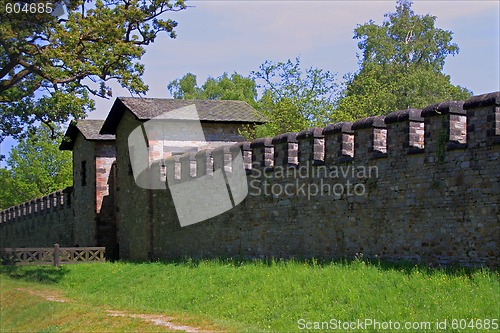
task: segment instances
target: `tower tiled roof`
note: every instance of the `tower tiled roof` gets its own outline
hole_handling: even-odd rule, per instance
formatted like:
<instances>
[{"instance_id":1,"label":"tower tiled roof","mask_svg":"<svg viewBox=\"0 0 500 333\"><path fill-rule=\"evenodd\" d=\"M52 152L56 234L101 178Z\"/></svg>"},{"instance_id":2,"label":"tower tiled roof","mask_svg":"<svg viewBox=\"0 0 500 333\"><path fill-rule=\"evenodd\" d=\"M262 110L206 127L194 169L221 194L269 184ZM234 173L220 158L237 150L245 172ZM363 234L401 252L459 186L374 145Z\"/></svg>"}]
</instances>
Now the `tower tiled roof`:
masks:
<instances>
[{"instance_id":1,"label":"tower tiled roof","mask_svg":"<svg viewBox=\"0 0 500 333\"><path fill-rule=\"evenodd\" d=\"M252 108L249 104L243 101L231 100L182 100L176 99L144 98L120 97L116 100L109 114L102 127L101 133L114 134L117 126L126 109L128 109L137 119L145 121L156 117L162 115L166 112L177 110L195 104L199 119L201 122L223 122L254 123L261 124L266 122L266 119Z\"/></svg>"},{"instance_id":2,"label":"tower tiled roof","mask_svg":"<svg viewBox=\"0 0 500 333\"><path fill-rule=\"evenodd\" d=\"M93 141L111 141L115 140L115 136L111 134L100 134L103 123L104 125L104 120L85 119L83 120L79 120L70 124L66 132L63 140L59 148L61 150L72 150L73 148L74 142L78 134L81 133L86 140Z\"/></svg>"}]
</instances>

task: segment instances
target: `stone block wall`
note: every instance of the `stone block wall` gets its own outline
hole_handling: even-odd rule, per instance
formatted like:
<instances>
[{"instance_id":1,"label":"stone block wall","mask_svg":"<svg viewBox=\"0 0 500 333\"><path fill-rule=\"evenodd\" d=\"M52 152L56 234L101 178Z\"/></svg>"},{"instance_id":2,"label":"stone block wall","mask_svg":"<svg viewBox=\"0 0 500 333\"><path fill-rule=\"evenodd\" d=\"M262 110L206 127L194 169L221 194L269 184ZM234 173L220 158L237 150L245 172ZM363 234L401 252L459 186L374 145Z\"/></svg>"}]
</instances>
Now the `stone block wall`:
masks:
<instances>
[{"instance_id":1,"label":"stone block wall","mask_svg":"<svg viewBox=\"0 0 500 333\"><path fill-rule=\"evenodd\" d=\"M95 142L86 140L80 133L75 140L73 152L73 173L74 195L74 214L75 216L74 229L75 234L74 239L75 245L82 246L96 246L96 232L97 232L95 220L96 214L96 169L95 146Z\"/></svg>"},{"instance_id":2,"label":"stone block wall","mask_svg":"<svg viewBox=\"0 0 500 333\"><path fill-rule=\"evenodd\" d=\"M500 92L473 97L465 102L448 102L430 106L422 110L401 110L383 117L371 117L352 123L331 124L324 129L315 128L299 133L289 133L273 138L264 138L230 147L224 154L241 151L245 159L249 194L243 202L225 213L200 223L180 227L169 190L146 190L135 187L133 181L126 183L127 195L119 202L132 206L120 215L120 237L127 238L127 243L120 242L121 258L146 259L225 256L260 257L353 257L361 252L367 257L441 264L500 266L500 141L499 136ZM231 173L231 164L216 162L217 158L211 151L201 151L194 157L167 159L167 174L179 170L172 181L176 183L203 176L208 177L218 168ZM128 133L124 127L117 140ZM120 176L120 186L124 185Z\"/></svg>"},{"instance_id":3,"label":"stone block wall","mask_svg":"<svg viewBox=\"0 0 500 333\"><path fill-rule=\"evenodd\" d=\"M73 187L68 187L66 189L52 193L46 196L7 209L0 212L0 248L19 247L52 247L56 242L63 246L74 246Z\"/></svg>"},{"instance_id":4,"label":"stone block wall","mask_svg":"<svg viewBox=\"0 0 500 333\"><path fill-rule=\"evenodd\" d=\"M79 246L105 246L109 249L107 256L111 255L116 245L116 232L114 188L112 174L112 168L116 158L114 142L100 141L88 141L80 133L75 140L73 152L74 209L75 222L74 224L75 232L74 243Z\"/></svg>"},{"instance_id":5,"label":"stone block wall","mask_svg":"<svg viewBox=\"0 0 500 333\"><path fill-rule=\"evenodd\" d=\"M210 141L211 142L215 141L228 142L237 142L244 141L244 137L238 133L241 128L241 124L237 123L233 123L227 122L228 123L214 122L203 122L202 125L203 130L206 141Z\"/></svg>"},{"instance_id":6,"label":"stone block wall","mask_svg":"<svg viewBox=\"0 0 500 333\"><path fill-rule=\"evenodd\" d=\"M208 122L201 122L202 132L198 132L199 126L198 121L180 120L161 121L163 120L153 119L151 124L146 122L143 126L144 130L143 134L147 136L148 142L149 158L149 162L152 163L161 159L186 152L195 152L201 149L213 148L245 140L237 131L242 126L236 123ZM144 123L134 120L138 127ZM202 138L202 133L205 139Z\"/></svg>"},{"instance_id":7,"label":"stone block wall","mask_svg":"<svg viewBox=\"0 0 500 333\"><path fill-rule=\"evenodd\" d=\"M96 213L101 213L101 209L106 210L110 209L113 210L112 206L113 204L113 198L107 198L113 195L112 190L110 190L110 181L112 166L116 159L116 155L114 142L112 143L96 143L95 150L95 167L96 173L95 178L96 186L95 195L96 205L95 209Z\"/></svg>"},{"instance_id":8,"label":"stone block wall","mask_svg":"<svg viewBox=\"0 0 500 333\"><path fill-rule=\"evenodd\" d=\"M144 259L153 256L153 250L154 226L152 222L153 211L145 208L151 206L154 198L151 192L138 186L134 180L133 167L130 159L129 138L131 132L145 123L138 120L129 112L125 112L116 130L117 214L116 218L120 251L120 258L137 259ZM132 147L132 154L137 158L145 157L148 162L149 168L143 171L138 177L143 185L147 183L148 179L142 182L143 178L154 177L149 179L153 184L159 180L166 181L165 166L163 159L170 158L177 161L175 165L177 171L173 170L171 174L176 173L176 177L181 178L181 162L187 166L184 172L187 175L193 175L196 157L195 153L203 148L214 150L217 156L218 147L244 140L237 132L241 125L236 123L222 123L202 122L201 126L206 141L199 141L199 137L193 137L195 126L188 121L170 121L161 123L157 128L153 122L148 126L144 125L148 140L146 152L141 151L146 145L142 146L143 142L136 142L137 147ZM191 154L181 160L179 156L171 156L180 151L187 151ZM213 158L210 154L210 164Z\"/></svg>"},{"instance_id":9,"label":"stone block wall","mask_svg":"<svg viewBox=\"0 0 500 333\"><path fill-rule=\"evenodd\" d=\"M150 227L149 218L150 212L148 208L150 198L147 191L137 186L134 179L130 158L130 154L128 146L128 136L137 126L141 124L135 117L128 112L125 112L118 126L116 134L116 174L117 182L116 186L117 204L117 213L116 220L118 232L119 253L121 258L133 259L148 258L150 251Z\"/></svg>"}]
</instances>

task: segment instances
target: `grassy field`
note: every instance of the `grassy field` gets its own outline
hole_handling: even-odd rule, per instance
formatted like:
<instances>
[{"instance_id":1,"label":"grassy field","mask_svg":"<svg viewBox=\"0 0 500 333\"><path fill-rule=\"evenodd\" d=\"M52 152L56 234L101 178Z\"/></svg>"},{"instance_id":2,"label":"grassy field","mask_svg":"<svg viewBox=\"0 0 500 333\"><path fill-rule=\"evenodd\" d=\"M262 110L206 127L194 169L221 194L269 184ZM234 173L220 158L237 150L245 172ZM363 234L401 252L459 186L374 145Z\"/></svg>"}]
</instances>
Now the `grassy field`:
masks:
<instances>
[{"instance_id":1,"label":"grassy field","mask_svg":"<svg viewBox=\"0 0 500 333\"><path fill-rule=\"evenodd\" d=\"M209 331L249 331L278 331L355 332L396 331L398 323L405 332L437 331L456 332L496 332L500 314L500 275L498 271L457 269L453 270L432 269L413 266L394 266L357 260L352 262L280 261L187 261L156 263L120 263L68 265L60 268L38 266L24 267L0 267L2 293L1 328L5 331L69 332L78 331L165 331L166 327L159 327L138 318L109 316L109 311L125 311L129 313L169 316L177 324L200 328ZM38 295L43 293L69 300L65 302L50 301Z\"/></svg>"}]
</instances>

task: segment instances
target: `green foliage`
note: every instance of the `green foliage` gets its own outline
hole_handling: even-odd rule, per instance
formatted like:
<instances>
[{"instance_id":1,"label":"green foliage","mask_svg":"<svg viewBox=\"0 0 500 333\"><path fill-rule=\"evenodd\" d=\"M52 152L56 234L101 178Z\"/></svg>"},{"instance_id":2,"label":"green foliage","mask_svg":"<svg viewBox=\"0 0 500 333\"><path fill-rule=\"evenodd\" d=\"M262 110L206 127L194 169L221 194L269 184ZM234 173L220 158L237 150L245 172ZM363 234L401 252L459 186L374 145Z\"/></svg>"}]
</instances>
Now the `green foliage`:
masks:
<instances>
[{"instance_id":1,"label":"green foliage","mask_svg":"<svg viewBox=\"0 0 500 333\"><path fill-rule=\"evenodd\" d=\"M233 260L188 260L164 263L131 263L121 262L100 264L68 265L63 267L64 271L50 287L65 292L64 297L97 307L103 307L135 313L182 313L193 316L204 317L209 321L225 324L227 331L272 332L299 332L298 320L302 318L308 321L327 321L331 319L346 321L368 318L386 322L414 322L448 320L448 327L445 331L450 332L451 319L499 318L500 308L491 305L500 303L500 277L498 272L485 269L434 269L409 265L398 266L381 263L371 263L359 257L351 262L320 262L314 259L306 261L268 260L241 261ZM10 281L9 276L32 281L35 271L43 271L46 275L57 268L31 267L23 266L8 274L8 268L0 268L0 277ZM440 331L434 326L430 329L422 329L414 331ZM368 332L381 331L368 326ZM313 331L330 331L328 328Z\"/></svg>"},{"instance_id":2,"label":"green foliage","mask_svg":"<svg viewBox=\"0 0 500 333\"><path fill-rule=\"evenodd\" d=\"M196 75L189 73L184 76L169 83L168 88L172 96L177 99L241 100L246 101L269 120L267 124L256 126L246 126L240 133L249 138L272 136L285 132L302 130L314 126L323 126L333 120L332 114L335 107L336 89L335 75L327 71L311 67L303 71L300 67L300 59L296 57L295 62L290 61L274 63L268 60L260 66L258 71L252 72L249 78L236 73L230 76L226 73L216 78L209 77L200 88L197 84ZM262 89L262 97L257 100L257 88ZM261 82L258 86L255 81Z\"/></svg>"},{"instance_id":3,"label":"green foliage","mask_svg":"<svg viewBox=\"0 0 500 333\"><path fill-rule=\"evenodd\" d=\"M395 13L389 13L385 15L386 19L380 26L371 21L355 29L354 38L360 40L358 46L362 52L362 59L360 63L360 69L356 74L348 76L342 99L340 100L338 111L346 120L354 120L365 116L386 114L399 109L414 108L421 108L434 103L445 100L459 100L469 98L472 93L465 88L451 84L450 77L442 73L446 56L458 54L459 49L456 43L452 43L452 32L440 29L435 27L436 16L415 14L411 8L412 2L407 0L398 0Z\"/></svg>"},{"instance_id":4,"label":"green foliage","mask_svg":"<svg viewBox=\"0 0 500 333\"><path fill-rule=\"evenodd\" d=\"M189 100L196 99L201 99L203 94L202 90L198 87L197 82L197 76L191 73L187 73L186 75L179 79L174 80L167 85L167 87L171 94L175 99L185 99Z\"/></svg>"},{"instance_id":5,"label":"green foliage","mask_svg":"<svg viewBox=\"0 0 500 333\"><path fill-rule=\"evenodd\" d=\"M188 73L184 76L169 83L167 87L172 96L176 99L187 99L230 100L240 100L245 101L251 105L256 106L257 90L254 80L243 76L235 72L229 76L227 72L216 78L208 77L205 83L200 87L198 87L196 74Z\"/></svg>"},{"instance_id":6,"label":"green foliage","mask_svg":"<svg viewBox=\"0 0 500 333\"><path fill-rule=\"evenodd\" d=\"M108 97L113 94L107 82L113 78L132 93L140 94L146 92L148 88L141 79L145 66L139 62L145 51L144 46L154 42L159 33L165 32L175 39L174 29L178 23L169 19L160 19L163 13L182 10L186 8L183 0L177 0L172 3L167 0L97 0L93 2L78 0L65 1L69 12L66 18L57 18L48 13L4 12L6 0L0 0L1 11L0 22L0 140L9 135L18 136L37 123L42 122L54 128L54 123L66 121L71 117L80 119L95 106L90 96ZM54 7L63 1L57 0Z\"/></svg>"},{"instance_id":7,"label":"green foliage","mask_svg":"<svg viewBox=\"0 0 500 333\"><path fill-rule=\"evenodd\" d=\"M298 131L315 126L323 126L335 120L334 113L336 102L337 85L334 74L325 70L311 67L303 71L300 66L300 60L297 56L294 62L290 60L276 63L269 61L263 62L258 71L254 71L250 74L257 82L261 82L257 87L263 89L263 94L258 107L260 112L271 122L256 127L254 135L249 135L255 137L272 136L282 133L293 131Z\"/></svg>"},{"instance_id":8,"label":"green foliage","mask_svg":"<svg viewBox=\"0 0 500 333\"><path fill-rule=\"evenodd\" d=\"M17 146L13 147L7 159L8 168L0 168L0 182L2 185L2 190L0 193L0 210L50 193L64 188L72 184L72 156L70 152L66 151L61 151L58 149L62 135L56 132L54 138L54 133L46 126L41 126L35 131L30 131L26 138L19 140Z\"/></svg>"},{"instance_id":9,"label":"green foliage","mask_svg":"<svg viewBox=\"0 0 500 333\"><path fill-rule=\"evenodd\" d=\"M226 72L223 75L217 78L213 78L209 77L202 87L203 92L206 99L215 100L240 100L245 101L251 105L254 105L257 97L257 89L254 80L236 73L234 73L229 77Z\"/></svg>"},{"instance_id":10,"label":"green foliage","mask_svg":"<svg viewBox=\"0 0 500 333\"><path fill-rule=\"evenodd\" d=\"M244 136L250 139L264 137L272 137L281 133L292 132L297 132L310 127L310 122L306 119L304 117L299 107L293 99L289 98L284 98L274 101L269 94L265 94L259 102L260 102L259 108L261 112L269 121L268 123L254 127L247 127L241 132Z\"/></svg>"}]
</instances>

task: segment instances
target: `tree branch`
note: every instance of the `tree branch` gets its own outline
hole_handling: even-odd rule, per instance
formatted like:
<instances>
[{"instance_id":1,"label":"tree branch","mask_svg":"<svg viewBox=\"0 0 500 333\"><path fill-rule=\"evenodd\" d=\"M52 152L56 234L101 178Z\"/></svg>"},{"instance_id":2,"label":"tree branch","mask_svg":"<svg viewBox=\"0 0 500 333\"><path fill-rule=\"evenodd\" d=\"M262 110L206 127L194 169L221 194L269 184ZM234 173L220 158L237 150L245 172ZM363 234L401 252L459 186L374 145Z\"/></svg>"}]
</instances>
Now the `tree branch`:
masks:
<instances>
[{"instance_id":1,"label":"tree branch","mask_svg":"<svg viewBox=\"0 0 500 333\"><path fill-rule=\"evenodd\" d=\"M6 76L15 66L19 64L19 62L20 54L16 54L15 56L10 59L9 63L7 63L5 67L0 70L0 78L2 78Z\"/></svg>"},{"instance_id":2,"label":"tree branch","mask_svg":"<svg viewBox=\"0 0 500 333\"><path fill-rule=\"evenodd\" d=\"M8 80L1 80L0 83L0 92L2 92L14 86L25 77L31 73L29 69L25 69L17 73Z\"/></svg>"}]
</instances>

